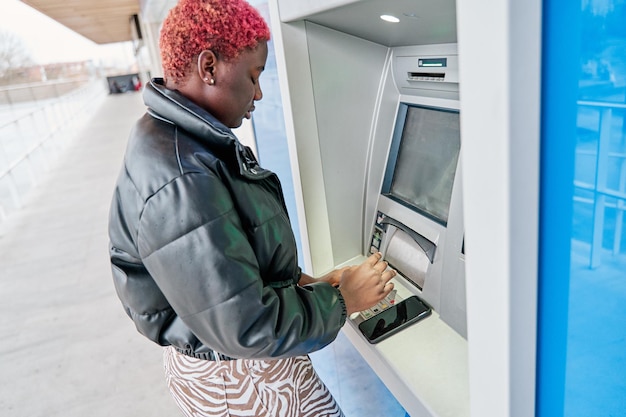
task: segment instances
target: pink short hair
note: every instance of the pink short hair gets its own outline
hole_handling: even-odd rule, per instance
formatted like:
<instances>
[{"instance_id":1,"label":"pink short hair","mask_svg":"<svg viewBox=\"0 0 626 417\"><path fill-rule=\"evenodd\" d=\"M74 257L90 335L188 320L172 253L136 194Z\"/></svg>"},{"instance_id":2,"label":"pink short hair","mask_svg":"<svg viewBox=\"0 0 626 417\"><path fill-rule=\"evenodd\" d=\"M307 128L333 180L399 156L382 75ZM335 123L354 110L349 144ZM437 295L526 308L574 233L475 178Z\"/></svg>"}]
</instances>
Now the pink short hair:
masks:
<instances>
[{"instance_id":1,"label":"pink short hair","mask_svg":"<svg viewBox=\"0 0 626 417\"><path fill-rule=\"evenodd\" d=\"M253 49L262 41L268 41L270 37L269 27L258 11L244 0L179 0L176 6L171 9L162 26L159 43L164 74L165 78L179 84L184 84L189 76L189 71L195 63L195 58L204 50L211 50L221 59L228 60L237 57L241 51L247 48Z\"/></svg>"}]
</instances>

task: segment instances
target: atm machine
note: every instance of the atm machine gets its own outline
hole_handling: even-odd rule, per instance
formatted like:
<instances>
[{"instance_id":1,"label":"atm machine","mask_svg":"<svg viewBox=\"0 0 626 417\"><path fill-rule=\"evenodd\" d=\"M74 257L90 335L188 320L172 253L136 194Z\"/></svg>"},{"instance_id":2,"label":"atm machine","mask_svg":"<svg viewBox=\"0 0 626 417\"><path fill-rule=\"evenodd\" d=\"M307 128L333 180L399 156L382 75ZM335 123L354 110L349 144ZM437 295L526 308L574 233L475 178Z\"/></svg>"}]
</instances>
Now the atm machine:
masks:
<instances>
[{"instance_id":1,"label":"atm machine","mask_svg":"<svg viewBox=\"0 0 626 417\"><path fill-rule=\"evenodd\" d=\"M295 176L301 184L300 228L309 257L308 272L318 276L333 268L359 263L376 250L400 273L394 278L396 303L415 295L433 309L430 316L377 343L369 343L359 329L359 324L369 316L365 312L352 315L343 329L349 340L412 417L469 417L469 400L462 179L458 58L454 1L442 1L433 9L414 1L399 0L392 5L382 0L299 2L276 0L270 3L277 62L283 73L283 102ZM425 13L419 27L431 25L420 39L417 28L402 39L378 21L379 11L395 9L409 19L416 6Z\"/></svg>"},{"instance_id":2,"label":"atm machine","mask_svg":"<svg viewBox=\"0 0 626 417\"><path fill-rule=\"evenodd\" d=\"M403 284L433 307L445 322L462 336L467 337L465 306L465 291L461 169L459 156L461 151L460 120L458 93L458 67L454 44L440 46L397 48L392 51L391 65L394 81L399 92L396 114L392 133L375 135L375 140L387 142L388 149L382 184L379 178L371 178L365 205L364 227L370 239L365 241L364 253L382 252L383 256L401 275Z\"/></svg>"},{"instance_id":3,"label":"atm machine","mask_svg":"<svg viewBox=\"0 0 626 417\"><path fill-rule=\"evenodd\" d=\"M458 95L458 70L455 44L436 45L394 48L390 55L390 68L398 95L391 131L387 125L373 135L373 148L387 149L384 158L370 159L370 172L381 172L380 164L384 164L383 175L369 176L366 188L364 216L364 257L380 250L385 260L399 273L395 279L396 303L415 294L432 308L434 314L375 345L366 342L358 327L367 315L355 314L345 327L346 334L359 351L390 388L412 416L469 416L464 236L462 205L460 110Z\"/></svg>"}]
</instances>

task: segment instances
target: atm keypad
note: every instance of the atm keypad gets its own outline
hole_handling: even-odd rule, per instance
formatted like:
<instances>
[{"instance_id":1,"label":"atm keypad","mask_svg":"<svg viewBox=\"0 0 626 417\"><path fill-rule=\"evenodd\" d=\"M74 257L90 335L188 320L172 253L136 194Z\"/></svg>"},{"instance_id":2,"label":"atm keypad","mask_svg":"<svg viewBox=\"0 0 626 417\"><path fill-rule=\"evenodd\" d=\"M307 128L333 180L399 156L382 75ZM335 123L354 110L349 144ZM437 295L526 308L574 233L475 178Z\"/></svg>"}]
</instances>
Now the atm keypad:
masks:
<instances>
[{"instance_id":1,"label":"atm keypad","mask_svg":"<svg viewBox=\"0 0 626 417\"><path fill-rule=\"evenodd\" d=\"M396 290L394 289L382 300L377 303L376 305L369 309L362 311L359 313L362 318L365 319L369 318L385 310L395 304L400 299L396 299Z\"/></svg>"}]
</instances>

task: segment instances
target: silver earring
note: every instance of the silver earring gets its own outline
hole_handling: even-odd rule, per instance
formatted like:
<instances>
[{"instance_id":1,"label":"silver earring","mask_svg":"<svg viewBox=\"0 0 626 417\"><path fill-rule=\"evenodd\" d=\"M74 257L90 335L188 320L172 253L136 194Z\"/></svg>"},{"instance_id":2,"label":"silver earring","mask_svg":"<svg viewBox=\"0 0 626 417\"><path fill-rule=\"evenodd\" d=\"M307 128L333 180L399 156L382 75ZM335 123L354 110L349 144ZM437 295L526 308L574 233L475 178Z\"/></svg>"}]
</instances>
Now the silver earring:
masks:
<instances>
[{"instance_id":1,"label":"silver earring","mask_svg":"<svg viewBox=\"0 0 626 417\"><path fill-rule=\"evenodd\" d=\"M209 81L210 86L211 85L214 85L215 83L215 79L211 78Z\"/></svg>"}]
</instances>

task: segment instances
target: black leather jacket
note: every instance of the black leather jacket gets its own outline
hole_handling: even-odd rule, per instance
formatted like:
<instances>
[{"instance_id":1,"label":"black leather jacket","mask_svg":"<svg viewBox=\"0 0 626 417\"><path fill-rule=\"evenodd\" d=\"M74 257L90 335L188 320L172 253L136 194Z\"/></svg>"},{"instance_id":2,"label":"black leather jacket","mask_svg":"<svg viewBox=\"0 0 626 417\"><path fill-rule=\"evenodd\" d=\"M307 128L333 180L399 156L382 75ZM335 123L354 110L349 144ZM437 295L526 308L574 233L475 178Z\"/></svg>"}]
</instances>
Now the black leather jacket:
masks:
<instances>
[{"instance_id":1,"label":"black leather jacket","mask_svg":"<svg viewBox=\"0 0 626 417\"><path fill-rule=\"evenodd\" d=\"M300 275L295 244L277 175L259 166L250 150L239 143L231 131L202 109L178 93L164 87L161 80L155 79L146 85L143 98L149 110L136 124L131 133L122 169L117 181L110 211L109 229L111 262L116 291L127 313L133 320L139 332L160 345L173 345L187 355L210 359L213 350L235 358L274 358L305 354L321 348L333 341L346 319L345 305L338 290L324 282L302 287L297 285Z\"/></svg>"}]
</instances>

